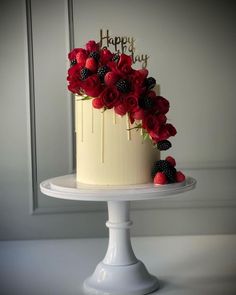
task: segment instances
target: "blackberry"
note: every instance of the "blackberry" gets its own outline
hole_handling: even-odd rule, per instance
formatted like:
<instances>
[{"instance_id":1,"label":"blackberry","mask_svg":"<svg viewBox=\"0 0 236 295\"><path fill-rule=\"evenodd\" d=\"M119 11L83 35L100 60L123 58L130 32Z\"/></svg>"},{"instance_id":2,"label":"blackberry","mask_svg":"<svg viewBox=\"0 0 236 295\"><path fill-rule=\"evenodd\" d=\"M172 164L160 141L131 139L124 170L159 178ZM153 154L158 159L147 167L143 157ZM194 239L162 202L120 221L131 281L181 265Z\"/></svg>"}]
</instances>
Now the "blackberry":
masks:
<instances>
[{"instance_id":1,"label":"blackberry","mask_svg":"<svg viewBox=\"0 0 236 295\"><path fill-rule=\"evenodd\" d=\"M146 89L150 89L149 90L155 87L156 83L156 80L152 77L148 77L150 78L146 78L144 82L146 87L148 88Z\"/></svg>"},{"instance_id":2,"label":"blackberry","mask_svg":"<svg viewBox=\"0 0 236 295\"><path fill-rule=\"evenodd\" d=\"M120 61L119 60L119 54L117 53L113 56L112 60L116 62Z\"/></svg>"},{"instance_id":3,"label":"blackberry","mask_svg":"<svg viewBox=\"0 0 236 295\"><path fill-rule=\"evenodd\" d=\"M166 140L161 140L163 141L159 141L157 144L157 149L161 151L162 150L169 150L167 149L171 148L172 145L170 141Z\"/></svg>"},{"instance_id":4,"label":"blackberry","mask_svg":"<svg viewBox=\"0 0 236 295\"><path fill-rule=\"evenodd\" d=\"M110 71L110 68L108 66L104 65L105 66L100 67L97 72L99 78L101 82L104 82L104 77L106 74L106 73Z\"/></svg>"},{"instance_id":5,"label":"blackberry","mask_svg":"<svg viewBox=\"0 0 236 295\"><path fill-rule=\"evenodd\" d=\"M166 176L168 180L168 183L174 183L176 181L175 177L176 179L175 175L176 177L176 170L175 168L170 166L170 167L167 168L163 171Z\"/></svg>"},{"instance_id":6,"label":"blackberry","mask_svg":"<svg viewBox=\"0 0 236 295\"><path fill-rule=\"evenodd\" d=\"M121 92L124 93L128 93L130 90L130 85L128 81L123 79L120 79L116 84L117 89Z\"/></svg>"},{"instance_id":7,"label":"blackberry","mask_svg":"<svg viewBox=\"0 0 236 295\"><path fill-rule=\"evenodd\" d=\"M141 97L140 97L139 101L139 105L142 109L147 110L149 110L153 108L154 106L154 100L153 102L152 98L144 96L143 96Z\"/></svg>"},{"instance_id":8,"label":"blackberry","mask_svg":"<svg viewBox=\"0 0 236 295\"><path fill-rule=\"evenodd\" d=\"M154 178L157 172L163 172L171 168L171 166L168 161L164 160L159 160L155 162L152 168L151 173L152 178Z\"/></svg>"},{"instance_id":9,"label":"blackberry","mask_svg":"<svg viewBox=\"0 0 236 295\"><path fill-rule=\"evenodd\" d=\"M94 51L90 53L89 56L90 57L94 58L98 63L100 56L99 52L95 51Z\"/></svg>"},{"instance_id":10,"label":"blackberry","mask_svg":"<svg viewBox=\"0 0 236 295\"><path fill-rule=\"evenodd\" d=\"M81 80L85 80L87 78L89 78L87 77L91 75L91 71L87 68L85 67L83 68L82 68L80 72L81 78Z\"/></svg>"},{"instance_id":11,"label":"blackberry","mask_svg":"<svg viewBox=\"0 0 236 295\"><path fill-rule=\"evenodd\" d=\"M76 59L73 59L73 61L72 59L70 63L72 67L74 65L76 64L77 64L77 63Z\"/></svg>"}]
</instances>

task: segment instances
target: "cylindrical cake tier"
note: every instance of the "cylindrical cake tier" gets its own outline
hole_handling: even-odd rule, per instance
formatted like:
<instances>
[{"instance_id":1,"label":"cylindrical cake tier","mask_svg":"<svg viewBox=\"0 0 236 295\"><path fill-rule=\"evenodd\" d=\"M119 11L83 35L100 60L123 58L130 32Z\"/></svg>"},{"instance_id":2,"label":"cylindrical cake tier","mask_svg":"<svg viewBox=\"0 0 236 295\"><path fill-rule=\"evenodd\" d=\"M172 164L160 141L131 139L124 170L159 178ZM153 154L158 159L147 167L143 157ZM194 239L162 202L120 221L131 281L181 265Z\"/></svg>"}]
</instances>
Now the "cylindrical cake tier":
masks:
<instances>
[{"instance_id":1,"label":"cylindrical cake tier","mask_svg":"<svg viewBox=\"0 0 236 295\"><path fill-rule=\"evenodd\" d=\"M92 100L81 100L82 96L76 96L75 106L76 150L76 169L77 181L83 183L99 185L122 185L147 183L151 181L151 168L155 160L159 159L159 154L157 149L153 148L151 141L147 140L144 141L140 130L128 130L133 127L130 123L127 115L121 117L115 113L113 109L102 110L94 109L92 105Z\"/></svg>"}]
</instances>

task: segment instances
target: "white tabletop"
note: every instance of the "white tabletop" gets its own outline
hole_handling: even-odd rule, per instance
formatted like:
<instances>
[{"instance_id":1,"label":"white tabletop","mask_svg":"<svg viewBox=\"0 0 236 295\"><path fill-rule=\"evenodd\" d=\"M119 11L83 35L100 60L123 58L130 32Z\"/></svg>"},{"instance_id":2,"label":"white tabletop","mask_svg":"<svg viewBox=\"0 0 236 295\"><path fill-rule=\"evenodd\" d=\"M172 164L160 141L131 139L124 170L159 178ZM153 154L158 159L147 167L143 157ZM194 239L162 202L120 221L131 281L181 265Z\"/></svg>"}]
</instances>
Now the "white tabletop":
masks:
<instances>
[{"instance_id":1,"label":"white tabletop","mask_svg":"<svg viewBox=\"0 0 236 295\"><path fill-rule=\"evenodd\" d=\"M53 178L46 180L40 184L40 188L43 193L49 196L57 198L66 199L86 201L125 201L140 200L157 199L167 197L185 192L194 188L196 184L196 180L188 176L185 181L180 183L176 183L164 185L155 185L152 183L136 185L116 186L111 186L89 185L78 183L76 180L75 174L70 174L62 176Z\"/></svg>"},{"instance_id":2,"label":"white tabletop","mask_svg":"<svg viewBox=\"0 0 236 295\"><path fill-rule=\"evenodd\" d=\"M142 237L132 238L133 248L140 260L144 261L149 271L161 280L161 289L151 294L163 295L236 295L236 259L235 255L236 239L235 235L211 236L184 236ZM12 241L0 242L0 294L8 295L85 295L81 287L83 282L94 270L94 266L104 257L108 240L102 239L81 239L26 241Z\"/></svg>"}]
</instances>

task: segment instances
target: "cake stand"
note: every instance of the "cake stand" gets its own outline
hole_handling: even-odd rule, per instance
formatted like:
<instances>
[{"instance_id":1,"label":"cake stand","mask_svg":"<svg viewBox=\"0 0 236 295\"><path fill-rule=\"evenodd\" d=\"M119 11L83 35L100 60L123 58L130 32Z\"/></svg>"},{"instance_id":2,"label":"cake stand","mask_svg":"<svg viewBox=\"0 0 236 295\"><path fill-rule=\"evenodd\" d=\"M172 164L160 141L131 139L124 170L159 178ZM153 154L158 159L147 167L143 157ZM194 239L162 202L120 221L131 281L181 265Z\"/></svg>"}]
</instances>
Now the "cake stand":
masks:
<instances>
[{"instance_id":1,"label":"cake stand","mask_svg":"<svg viewBox=\"0 0 236 295\"><path fill-rule=\"evenodd\" d=\"M108 204L108 220L105 225L109 228L109 239L108 248L105 257L97 266L93 274L84 281L84 289L86 293L100 295L100 294L111 295L140 295L147 294L159 288L159 283L157 278L149 273L143 262L137 259L132 249L130 237L130 228L133 224L129 217L130 201L139 200L145 200L167 198L174 195L185 192L194 188L196 184L196 180L188 176L184 182L160 186L156 186L152 183L140 185L116 186L98 186L81 184L77 182L74 174L71 174L50 179L45 181L40 184L40 188L43 194L52 197L71 200L90 201L106 201Z\"/></svg>"}]
</instances>

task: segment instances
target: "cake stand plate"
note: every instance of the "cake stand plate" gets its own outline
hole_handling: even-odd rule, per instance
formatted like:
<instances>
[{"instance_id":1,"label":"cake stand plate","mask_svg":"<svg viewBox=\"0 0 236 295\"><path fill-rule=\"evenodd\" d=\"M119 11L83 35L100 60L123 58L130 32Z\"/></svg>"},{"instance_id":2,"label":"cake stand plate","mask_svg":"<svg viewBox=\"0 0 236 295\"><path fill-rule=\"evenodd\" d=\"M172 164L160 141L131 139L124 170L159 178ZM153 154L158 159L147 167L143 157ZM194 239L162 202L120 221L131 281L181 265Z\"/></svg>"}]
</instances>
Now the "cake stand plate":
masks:
<instances>
[{"instance_id":1,"label":"cake stand plate","mask_svg":"<svg viewBox=\"0 0 236 295\"><path fill-rule=\"evenodd\" d=\"M130 235L130 228L133 224L129 217L130 205L130 201L167 198L174 195L185 192L194 188L196 184L196 180L188 176L185 181L181 183L172 184L157 186L151 183L147 184L122 186L109 186L87 185L78 183L74 174L71 174L50 179L45 181L40 184L40 188L43 193L51 197L74 200L87 201L106 201L108 205L108 220L105 225L109 228L109 239L108 248L104 259L97 266L93 274L84 281L84 291L89 294L104 295L142 295L150 293L159 288L159 283L157 278L149 273L143 262L137 259L132 249Z\"/></svg>"}]
</instances>

